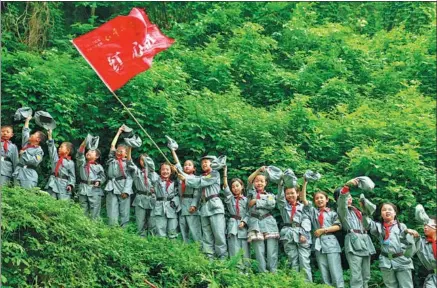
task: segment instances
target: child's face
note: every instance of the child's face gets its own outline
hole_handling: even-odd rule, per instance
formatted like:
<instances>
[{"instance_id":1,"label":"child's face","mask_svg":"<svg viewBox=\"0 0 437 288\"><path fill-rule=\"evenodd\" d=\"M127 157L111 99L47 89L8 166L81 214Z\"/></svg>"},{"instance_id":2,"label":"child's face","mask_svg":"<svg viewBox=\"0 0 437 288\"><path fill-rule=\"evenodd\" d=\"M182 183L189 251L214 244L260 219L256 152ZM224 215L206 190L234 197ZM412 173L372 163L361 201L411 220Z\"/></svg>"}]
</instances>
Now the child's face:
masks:
<instances>
[{"instance_id":1,"label":"child's face","mask_svg":"<svg viewBox=\"0 0 437 288\"><path fill-rule=\"evenodd\" d=\"M9 127L5 127L1 129L1 139L5 140L9 140L13 137L14 133L13 135L13 130Z\"/></svg>"},{"instance_id":2,"label":"child's face","mask_svg":"<svg viewBox=\"0 0 437 288\"><path fill-rule=\"evenodd\" d=\"M231 186L231 190L234 195L237 196L241 195L243 190L243 186L241 185L239 181L234 181Z\"/></svg>"},{"instance_id":3,"label":"child's face","mask_svg":"<svg viewBox=\"0 0 437 288\"><path fill-rule=\"evenodd\" d=\"M67 145L63 144L61 144L58 149L58 153L59 155L63 155L65 156L70 154L70 149L68 149Z\"/></svg>"},{"instance_id":4,"label":"child's face","mask_svg":"<svg viewBox=\"0 0 437 288\"><path fill-rule=\"evenodd\" d=\"M127 156L127 151L125 147L118 147L116 151L116 157L119 158L126 158Z\"/></svg>"},{"instance_id":5,"label":"child's face","mask_svg":"<svg viewBox=\"0 0 437 288\"><path fill-rule=\"evenodd\" d=\"M320 208L325 208L329 200L324 194L320 193L316 193L314 197L314 201L317 207Z\"/></svg>"},{"instance_id":6,"label":"child's face","mask_svg":"<svg viewBox=\"0 0 437 288\"><path fill-rule=\"evenodd\" d=\"M437 232L435 224L436 224L434 220L433 222L433 226L432 226L428 224L424 225L424 233L426 237L436 237Z\"/></svg>"},{"instance_id":7,"label":"child's face","mask_svg":"<svg viewBox=\"0 0 437 288\"><path fill-rule=\"evenodd\" d=\"M254 180L254 186L257 191L263 191L266 186L266 179L264 175L257 175Z\"/></svg>"},{"instance_id":8,"label":"child's face","mask_svg":"<svg viewBox=\"0 0 437 288\"><path fill-rule=\"evenodd\" d=\"M212 171L211 170L211 160L209 159L203 159L201 162L201 166L203 171L206 172Z\"/></svg>"},{"instance_id":9,"label":"child's face","mask_svg":"<svg viewBox=\"0 0 437 288\"><path fill-rule=\"evenodd\" d=\"M168 179L170 177L171 173L171 169L169 165L162 165L160 169L160 176L165 179Z\"/></svg>"},{"instance_id":10,"label":"child's face","mask_svg":"<svg viewBox=\"0 0 437 288\"><path fill-rule=\"evenodd\" d=\"M194 163L192 161L188 160L186 162L185 160L184 167L184 172L188 174L193 174L195 171Z\"/></svg>"},{"instance_id":11,"label":"child's face","mask_svg":"<svg viewBox=\"0 0 437 288\"><path fill-rule=\"evenodd\" d=\"M296 189L294 188L289 188L285 190L285 196L287 201L293 203L293 204L297 202L297 199L299 195Z\"/></svg>"},{"instance_id":12,"label":"child's face","mask_svg":"<svg viewBox=\"0 0 437 288\"><path fill-rule=\"evenodd\" d=\"M381 207L381 216L385 222L389 222L393 221L396 215L396 211L395 210L391 205L385 204Z\"/></svg>"},{"instance_id":13,"label":"child's face","mask_svg":"<svg viewBox=\"0 0 437 288\"><path fill-rule=\"evenodd\" d=\"M98 159L99 158L96 151L94 150L90 150L86 153L86 157L87 161L94 161Z\"/></svg>"},{"instance_id":14,"label":"child's face","mask_svg":"<svg viewBox=\"0 0 437 288\"><path fill-rule=\"evenodd\" d=\"M28 140L30 144L35 145L39 144L40 140L41 140L38 134L39 133L35 133L31 134Z\"/></svg>"}]
</instances>

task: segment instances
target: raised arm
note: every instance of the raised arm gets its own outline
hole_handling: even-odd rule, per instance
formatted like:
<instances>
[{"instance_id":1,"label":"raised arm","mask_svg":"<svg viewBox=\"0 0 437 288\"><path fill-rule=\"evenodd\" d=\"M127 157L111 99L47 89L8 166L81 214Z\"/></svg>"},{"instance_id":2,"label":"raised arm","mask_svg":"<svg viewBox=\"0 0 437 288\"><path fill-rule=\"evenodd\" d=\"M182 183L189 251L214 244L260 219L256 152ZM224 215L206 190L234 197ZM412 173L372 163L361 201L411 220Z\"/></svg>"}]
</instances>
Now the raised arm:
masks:
<instances>
[{"instance_id":1,"label":"raised arm","mask_svg":"<svg viewBox=\"0 0 437 288\"><path fill-rule=\"evenodd\" d=\"M256 176L260 174L265 171L266 167L267 166L262 166L259 168L248 177L248 183L251 184L252 184Z\"/></svg>"},{"instance_id":2,"label":"raised arm","mask_svg":"<svg viewBox=\"0 0 437 288\"><path fill-rule=\"evenodd\" d=\"M121 133L124 131L123 126L121 126L118 130L118 131L114 137L112 143L111 141L111 145L110 150L116 150L115 146L116 146L118 139Z\"/></svg>"},{"instance_id":3,"label":"raised arm","mask_svg":"<svg viewBox=\"0 0 437 288\"><path fill-rule=\"evenodd\" d=\"M227 188L228 187L227 172L227 166L225 165L223 169L223 188Z\"/></svg>"},{"instance_id":4,"label":"raised arm","mask_svg":"<svg viewBox=\"0 0 437 288\"><path fill-rule=\"evenodd\" d=\"M171 152L175 162L175 164L181 163L180 162L177 155L175 150L173 149L171 149Z\"/></svg>"},{"instance_id":5,"label":"raised arm","mask_svg":"<svg viewBox=\"0 0 437 288\"><path fill-rule=\"evenodd\" d=\"M22 132L22 147L24 147L28 141L28 140L30 136L29 122L32 118L32 116L29 116L25 121Z\"/></svg>"},{"instance_id":6,"label":"raised arm","mask_svg":"<svg viewBox=\"0 0 437 288\"><path fill-rule=\"evenodd\" d=\"M285 196L285 192L283 180L281 179L279 182L278 186L278 190L277 199L278 200L277 204L280 209L282 209L285 205L286 201Z\"/></svg>"},{"instance_id":7,"label":"raised arm","mask_svg":"<svg viewBox=\"0 0 437 288\"><path fill-rule=\"evenodd\" d=\"M306 207L309 203L308 200L307 202L306 193L307 183L308 183L305 177L304 180L302 187L301 196L300 194L302 202Z\"/></svg>"},{"instance_id":8,"label":"raised arm","mask_svg":"<svg viewBox=\"0 0 437 288\"><path fill-rule=\"evenodd\" d=\"M81 166L85 165L86 161L84 153L85 153L86 141L86 139L84 139L76 153L76 166L79 167L83 167Z\"/></svg>"}]
</instances>

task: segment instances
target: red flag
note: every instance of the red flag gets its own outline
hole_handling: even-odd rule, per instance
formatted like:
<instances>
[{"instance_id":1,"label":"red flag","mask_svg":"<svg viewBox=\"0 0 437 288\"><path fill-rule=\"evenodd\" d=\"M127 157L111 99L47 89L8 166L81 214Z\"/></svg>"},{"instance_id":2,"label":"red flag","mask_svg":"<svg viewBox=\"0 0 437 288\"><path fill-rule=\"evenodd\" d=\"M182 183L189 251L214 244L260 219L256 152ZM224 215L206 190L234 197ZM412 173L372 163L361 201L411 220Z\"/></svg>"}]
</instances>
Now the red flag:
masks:
<instances>
[{"instance_id":1,"label":"red flag","mask_svg":"<svg viewBox=\"0 0 437 288\"><path fill-rule=\"evenodd\" d=\"M143 9L133 8L128 16L118 16L92 31L86 34L73 39L73 43L78 50L91 66L110 90L114 91L120 88L134 76L150 68L154 55L168 48L174 43L174 39L169 38L162 33L157 26L150 22L147 15Z\"/></svg>"}]
</instances>

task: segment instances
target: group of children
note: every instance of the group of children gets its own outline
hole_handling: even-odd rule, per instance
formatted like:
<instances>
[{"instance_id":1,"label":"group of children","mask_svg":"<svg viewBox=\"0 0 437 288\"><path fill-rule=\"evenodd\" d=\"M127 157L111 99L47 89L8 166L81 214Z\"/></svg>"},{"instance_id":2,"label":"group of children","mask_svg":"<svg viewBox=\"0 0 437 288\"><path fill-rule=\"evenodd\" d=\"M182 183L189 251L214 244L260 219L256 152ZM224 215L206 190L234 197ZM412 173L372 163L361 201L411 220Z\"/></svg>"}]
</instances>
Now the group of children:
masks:
<instances>
[{"instance_id":1,"label":"group of children","mask_svg":"<svg viewBox=\"0 0 437 288\"><path fill-rule=\"evenodd\" d=\"M161 237L176 238L180 230L184 242L199 241L204 253L211 258L216 257L220 259L241 254L244 260L250 259L249 245L253 248L260 272L275 272L278 264L278 245L282 244L291 268L303 272L308 281L313 281L309 255L314 251L323 283L337 287L344 287L343 273L340 258L341 248L334 233L342 229L346 232L344 249L351 273L350 287L367 287L370 279L370 265L371 255L376 253L370 234L374 235L381 244L379 263L386 287L413 287L411 257L416 253L430 275L426 278L425 287L436 287L436 276L435 269L437 256L436 237L436 219L427 217L423 209L418 207L417 218L424 223L425 238L420 238L417 232L398 222L396 206L390 203L383 203L381 207L381 222L374 221L372 216L376 208L362 193L360 200L361 210L353 206L349 187L356 186L365 191L373 189L373 182L367 177L356 177L334 192L337 203L337 212L327 207L329 199L328 194L320 190L313 195L313 204L306 199L307 182L317 180L317 174L306 171L302 187L298 186L294 173L283 173L278 177L272 167L261 167L249 176L247 187L241 179L235 178L228 181L226 165L214 156L208 155L200 159L202 174L197 176L194 160L186 160L182 166L176 153L177 144L168 142L176 164L162 163L157 171L154 162L147 154L140 155L137 165L132 159L131 153L133 145L117 144L119 137L126 130L122 125L113 139L105 169L98 162L100 151L95 147L87 150L87 138L81 143L76 155L76 163L72 161L73 144L64 141L56 151L51 129L47 130L51 173L45 189L53 197L60 200L69 200L77 182L79 201L86 215L95 220L100 214L102 198L106 194L106 206L109 224L124 226L129 222L130 206L134 206L138 233L143 236L149 234ZM44 154L40 144L45 142L46 135L40 130L30 135L29 116L25 121L20 152L10 140L13 135L12 126L1 126L1 185L13 181L25 188L36 187L38 178L35 168L42 162ZM266 191L267 180L278 184L277 195ZM278 208L282 221L280 230L273 213ZM223 169L223 187L221 181L219 169ZM228 212L225 219L225 204Z\"/></svg>"}]
</instances>

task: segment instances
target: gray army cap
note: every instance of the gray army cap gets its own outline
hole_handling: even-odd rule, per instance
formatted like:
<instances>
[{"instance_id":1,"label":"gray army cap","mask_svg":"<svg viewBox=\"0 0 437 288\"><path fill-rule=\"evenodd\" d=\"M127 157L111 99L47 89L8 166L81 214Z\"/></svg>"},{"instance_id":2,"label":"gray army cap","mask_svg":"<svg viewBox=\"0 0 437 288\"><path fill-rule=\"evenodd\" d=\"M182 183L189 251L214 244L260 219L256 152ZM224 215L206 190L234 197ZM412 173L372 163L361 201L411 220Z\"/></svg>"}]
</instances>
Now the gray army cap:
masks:
<instances>
[{"instance_id":1,"label":"gray army cap","mask_svg":"<svg viewBox=\"0 0 437 288\"><path fill-rule=\"evenodd\" d=\"M178 148L178 143L174 140L168 136L166 134L165 136L167 139L167 145L169 149L173 150L177 150Z\"/></svg>"},{"instance_id":2,"label":"gray army cap","mask_svg":"<svg viewBox=\"0 0 437 288\"><path fill-rule=\"evenodd\" d=\"M222 156L220 156L214 160L212 160L211 164L211 168L215 170L217 170L222 169L226 164L226 160L228 158L224 155Z\"/></svg>"},{"instance_id":3,"label":"gray army cap","mask_svg":"<svg viewBox=\"0 0 437 288\"><path fill-rule=\"evenodd\" d=\"M56 128L56 123L52 116L47 112L43 111L37 111L34 116L36 124L43 128L47 130L52 130Z\"/></svg>"},{"instance_id":4,"label":"gray army cap","mask_svg":"<svg viewBox=\"0 0 437 288\"><path fill-rule=\"evenodd\" d=\"M26 119L30 116L31 116L33 112L31 108L29 107L21 107L23 108L18 108L14 115L14 119L15 121L19 121L25 119Z\"/></svg>"},{"instance_id":5,"label":"gray army cap","mask_svg":"<svg viewBox=\"0 0 437 288\"><path fill-rule=\"evenodd\" d=\"M128 138L124 138L124 142L125 142L127 146L131 147L138 148L142 145L142 141L138 135L134 135Z\"/></svg>"},{"instance_id":6,"label":"gray army cap","mask_svg":"<svg viewBox=\"0 0 437 288\"><path fill-rule=\"evenodd\" d=\"M318 181L321 177L320 173L316 173L311 170L307 170L304 174L304 178L309 182L311 182Z\"/></svg>"},{"instance_id":7,"label":"gray army cap","mask_svg":"<svg viewBox=\"0 0 437 288\"><path fill-rule=\"evenodd\" d=\"M283 174L284 187L287 188L295 188L297 185L297 178L295 175L295 174L292 169L289 168L285 170Z\"/></svg>"},{"instance_id":8,"label":"gray army cap","mask_svg":"<svg viewBox=\"0 0 437 288\"><path fill-rule=\"evenodd\" d=\"M120 135L121 138L128 138L133 136L133 129L124 124L121 126L123 127L123 131Z\"/></svg>"},{"instance_id":9,"label":"gray army cap","mask_svg":"<svg viewBox=\"0 0 437 288\"><path fill-rule=\"evenodd\" d=\"M90 134L88 134L86 138L86 145L87 149L92 150L96 150L98 148L99 140L99 136L93 136Z\"/></svg>"}]
</instances>

